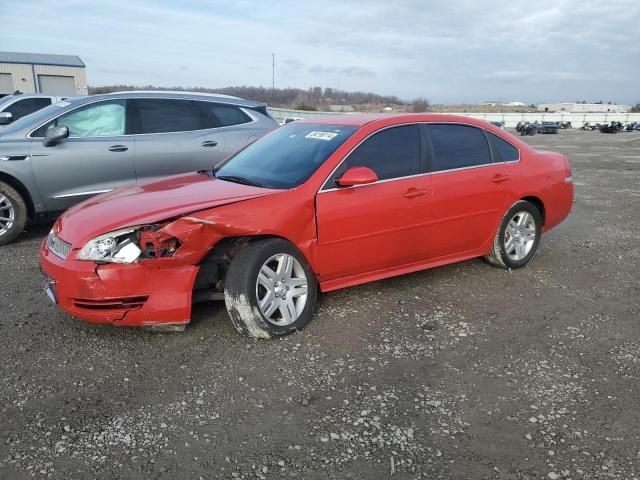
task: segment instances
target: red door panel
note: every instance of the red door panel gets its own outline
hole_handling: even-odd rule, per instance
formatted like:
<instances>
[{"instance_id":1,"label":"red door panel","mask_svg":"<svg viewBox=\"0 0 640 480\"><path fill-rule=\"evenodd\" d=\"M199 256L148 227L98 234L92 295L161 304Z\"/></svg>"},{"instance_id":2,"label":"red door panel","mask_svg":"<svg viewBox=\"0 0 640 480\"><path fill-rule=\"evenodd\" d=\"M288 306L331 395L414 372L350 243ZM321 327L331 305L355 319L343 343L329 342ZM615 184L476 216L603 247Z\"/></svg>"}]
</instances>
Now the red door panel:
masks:
<instances>
[{"instance_id":1,"label":"red door panel","mask_svg":"<svg viewBox=\"0 0 640 480\"><path fill-rule=\"evenodd\" d=\"M358 187L319 192L316 200L321 280L327 280L390 267L424 258L428 251L427 237L429 204L431 197L431 178L428 174L409 178L387 181Z\"/></svg>"},{"instance_id":2,"label":"red door panel","mask_svg":"<svg viewBox=\"0 0 640 480\"><path fill-rule=\"evenodd\" d=\"M433 191L430 240L431 248L429 257L434 258L466 252L480 248L495 234L495 230L506 209L507 192L510 182L510 165L502 163L484 166L447 172L433 173L432 178Z\"/></svg>"}]
</instances>

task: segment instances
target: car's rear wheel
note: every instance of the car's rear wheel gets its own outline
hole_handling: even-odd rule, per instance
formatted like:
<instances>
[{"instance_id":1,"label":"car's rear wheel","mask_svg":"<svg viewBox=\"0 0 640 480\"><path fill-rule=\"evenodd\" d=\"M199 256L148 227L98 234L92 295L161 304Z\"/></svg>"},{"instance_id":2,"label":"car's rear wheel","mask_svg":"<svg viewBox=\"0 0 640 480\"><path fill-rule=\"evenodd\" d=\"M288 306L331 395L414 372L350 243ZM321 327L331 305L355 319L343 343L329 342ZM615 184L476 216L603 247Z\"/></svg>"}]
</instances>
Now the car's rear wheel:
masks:
<instances>
[{"instance_id":1,"label":"car's rear wheel","mask_svg":"<svg viewBox=\"0 0 640 480\"><path fill-rule=\"evenodd\" d=\"M24 200L20 194L12 187L4 182L0 182L0 246L11 242L17 238L23 230L26 224L27 218L27 208Z\"/></svg>"},{"instance_id":2,"label":"car's rear wheel","mask_svg":"<svg viewBox=\"0 0 640 480\"><path fill-rule=\"evenodd\" d=\"M506 213L497 232L490 254L485 257L491 264L504 268L513 269L523 267L529 263L536 253L540 241L542 224L542 217L538 208L529 201L518 201Z\"/></svg>"},{"instance_id":3,"label":"car's rear wheel","mask_svg":"<svg viewBox=\"0 0 640 480\"><path fill-rule=\"evenodd\" d=\"M302 254L288 241L281 239L269 239L254 242L250 244L233 258L225 279L225 304L233 324L238 331L248 336L256 338L269 338L281 336L300 330L311 320L317 298L317 279Z\"/></svg>"}]
</instances>

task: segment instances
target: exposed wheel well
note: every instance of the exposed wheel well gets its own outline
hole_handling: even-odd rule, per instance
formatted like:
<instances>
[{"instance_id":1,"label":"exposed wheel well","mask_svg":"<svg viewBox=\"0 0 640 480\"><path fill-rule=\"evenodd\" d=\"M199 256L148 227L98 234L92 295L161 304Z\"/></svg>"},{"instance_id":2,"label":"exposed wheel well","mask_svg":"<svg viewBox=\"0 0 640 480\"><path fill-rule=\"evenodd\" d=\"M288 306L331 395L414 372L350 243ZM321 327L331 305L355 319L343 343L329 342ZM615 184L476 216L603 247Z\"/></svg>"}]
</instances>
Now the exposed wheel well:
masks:
<instances>
[{"instance_id":1,"label":"exposed wheel well","mask_svg":"<svg viewBox=\"0 0 640 480\"><path fill-rule=\"evenodd\" d=\"M546 222L546 213L544 205L542 201L537 197L532 196L528 196L523 198L520 200L528 201L537 207L542 217L542 220L543 226Z\"/></svg>"},{"instance_id":2,"label":"exposed wheel well","mask_svg":"<svg viewBox=\"0 0 640 480\"><path fill-rule=\"evenodd\" d=\"M199 265L200 268L194 283L194 291L214 288L218 291L222 291L224 284L224 278L232 259L240 251L245 248L251 243L261 240L273 238L283 238L273 235L252 235L250 236L228 237L221 239L202 260Z\"/></svg>"},{"instance_id":3,"label":"exposed wheel well","mask_svg":"<svg viewBox=\"0 0 640 480\"><path fill-rule=\"evenodd\" d=\"M0 181L4 182L8 184L16 190L23 198L27 207L28 218L31 222L35 222L36 218L35 206L31 197L27 189L19 180L12 176L2 172L0 172Z\"/></svg>"}]
</instances>

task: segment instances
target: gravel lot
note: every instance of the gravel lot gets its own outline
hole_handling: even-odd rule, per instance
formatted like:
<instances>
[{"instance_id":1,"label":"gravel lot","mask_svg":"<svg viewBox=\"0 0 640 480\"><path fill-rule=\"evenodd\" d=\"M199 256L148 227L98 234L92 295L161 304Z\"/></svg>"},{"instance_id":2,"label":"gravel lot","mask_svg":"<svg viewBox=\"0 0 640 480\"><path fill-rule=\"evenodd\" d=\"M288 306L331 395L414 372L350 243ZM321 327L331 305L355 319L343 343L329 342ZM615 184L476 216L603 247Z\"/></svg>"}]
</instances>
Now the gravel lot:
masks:
<instances>
[{"instance_id":1,"label":"gravel lot","mask_svg":"<svg viewBox=\"0 0 640 480\"><path fill-rule=\"evenodd\" d=\"M47 225L25 233L17 243L0 248L0 478L284 478L327 479L432 478L559 479L640 478L640 182L640 133L610 135L575 130L526 138L536 147L567 153L575 170L576 200L571 217L543 238L539 254L527 268L509 273L476 260L323 295L315 320L304 332L274 341L253 341L235 333L221 303L197 306L192 325L184 333L163 334L88 325L56 311L42 294L36 249L48 231Z\"/></svg>"}]
</instances>

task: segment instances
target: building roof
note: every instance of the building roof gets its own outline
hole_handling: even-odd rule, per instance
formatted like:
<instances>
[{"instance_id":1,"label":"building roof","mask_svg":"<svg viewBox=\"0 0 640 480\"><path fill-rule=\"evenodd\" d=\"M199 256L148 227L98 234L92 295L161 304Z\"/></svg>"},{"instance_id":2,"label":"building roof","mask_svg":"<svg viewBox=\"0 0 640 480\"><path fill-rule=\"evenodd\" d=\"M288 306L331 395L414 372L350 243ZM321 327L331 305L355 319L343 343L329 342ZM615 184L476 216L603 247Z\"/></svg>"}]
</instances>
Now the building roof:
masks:
<instances>
[{"instance_id":1,"label":"building roof","mask_svg":"<svg viewBox=\"0 0 640 480\"><path fill-rule=\"evenodd\" d=\"M6 52L0 51L0 63L27 64L76 67L84 68L86 66L82 60L77 56L73 55L42 54L36 53Z\"/></svg>"}]
</instances>

